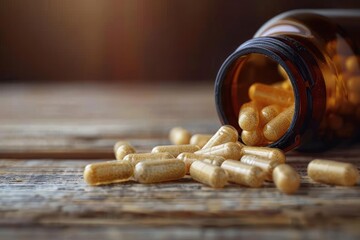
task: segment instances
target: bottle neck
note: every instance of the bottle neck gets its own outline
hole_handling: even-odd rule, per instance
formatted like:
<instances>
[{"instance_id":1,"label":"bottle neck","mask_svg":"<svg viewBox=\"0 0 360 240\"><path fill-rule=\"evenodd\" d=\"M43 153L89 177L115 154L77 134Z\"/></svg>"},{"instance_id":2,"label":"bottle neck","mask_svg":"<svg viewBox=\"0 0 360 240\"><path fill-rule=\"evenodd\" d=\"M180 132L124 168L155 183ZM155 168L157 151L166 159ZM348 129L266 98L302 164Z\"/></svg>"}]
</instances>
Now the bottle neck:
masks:
<instances>
[{"instance_id":1,"label":"bottle neck","mask_svg":"<svg viewBox=\"0 0 360 240\"><path fill-rule=\"evenodd\" d=\"M277 141L268 146L282 149L286 151L298 147L308 141L312 137L313 133L319 125L324 114L326 106L326 93L324 80L316 58L313 53L299 42L292 38L284 36L278 36L276 37L260 37L249 40L240 46L233 54L229 56L220 69L215 82L215 97L218 114L223 124L229 124L235 127L241 132L237 122L240 107L244 102L239 102L243 95L247 94L248 89L241 89L242 79L239 79L239 71L246 71L244 62L245 56L252 54L262 55L282 66L288 75L293 87L295 103L295 111L293 120L287 132ZM255 73L253 82L258 81Z\"/></svg>"}]
</instances>

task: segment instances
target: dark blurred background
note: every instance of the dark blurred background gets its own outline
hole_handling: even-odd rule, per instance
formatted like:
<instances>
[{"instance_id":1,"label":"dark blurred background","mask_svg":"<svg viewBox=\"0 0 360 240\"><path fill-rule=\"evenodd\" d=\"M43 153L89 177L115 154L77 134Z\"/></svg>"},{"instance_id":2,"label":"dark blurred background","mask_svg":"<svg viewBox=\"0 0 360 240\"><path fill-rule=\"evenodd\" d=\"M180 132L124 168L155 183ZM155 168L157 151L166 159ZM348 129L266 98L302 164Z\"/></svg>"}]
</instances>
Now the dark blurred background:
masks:
<instances>
[{"instance_id":1,"label":"dark blurred background","mask_svg":"<svg viewBox=\"0 0 360 240\"><path fill-rule=\"evenodd\" d=\"M309 0L295 1L284 0L270 1L247 1L163 0L144 1L136 0L54 0L50 1L44 0L25 1L15 0L0 0L0 82L73 81L156 81L213 80L222 62L235 48L254 34L258 28L270 18L287 10L299 8L360 8L360 1L351 0L333 1L326 0L320 1Z\"/></svg>"}]
</instances>

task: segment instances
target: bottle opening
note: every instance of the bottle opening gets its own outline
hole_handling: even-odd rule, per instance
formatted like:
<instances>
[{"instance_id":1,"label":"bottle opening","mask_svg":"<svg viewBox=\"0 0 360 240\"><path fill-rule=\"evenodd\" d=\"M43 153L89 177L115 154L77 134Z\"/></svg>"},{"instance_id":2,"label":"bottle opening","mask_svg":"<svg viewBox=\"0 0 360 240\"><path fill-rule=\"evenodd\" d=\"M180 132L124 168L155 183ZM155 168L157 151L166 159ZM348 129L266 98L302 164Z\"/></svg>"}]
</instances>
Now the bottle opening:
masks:
<instances>
[{"instance_id":1,"label":"bottle opening","mask_svg":"<svg viewBox=\"0 0 360 240\"><path fill-rule=\"evenodd\" d=\"M215 98L218 114L223 124L229 124L235 127L241 136L239 140L247 145L276 147L286 151L299 146L301 141L310 137L312 129L309 125L317 121L323 114L324 96L319 97L318 94L323 95L322 86L314 88L314 66L316 66L311 55L292 39L268 37L262 37L249 40L243 44L224 62L217 76L215 84ZM314 111L313 96L321 99L316 101L320 110Z\"/></svg>"},{"instance_id":2,"label":"bottle opening","mask_svg":"<svg viewBox=\"0 0 360 240\"><path fill-rule=\"evenodd\" d=\"M241 141L247 145L256 146L267 146L280 140L286 133L292 123L295 109L293 88L288 74L280 64L266 55L259 53L250 53L239 57L233 62L230 67L223 83L230 96L225 96L224 100L228 99L232 103L223 105L226 106L226 116L233 116L229 120L231 125L236 126L241 136Z\"/></svg>"}]
</instances>

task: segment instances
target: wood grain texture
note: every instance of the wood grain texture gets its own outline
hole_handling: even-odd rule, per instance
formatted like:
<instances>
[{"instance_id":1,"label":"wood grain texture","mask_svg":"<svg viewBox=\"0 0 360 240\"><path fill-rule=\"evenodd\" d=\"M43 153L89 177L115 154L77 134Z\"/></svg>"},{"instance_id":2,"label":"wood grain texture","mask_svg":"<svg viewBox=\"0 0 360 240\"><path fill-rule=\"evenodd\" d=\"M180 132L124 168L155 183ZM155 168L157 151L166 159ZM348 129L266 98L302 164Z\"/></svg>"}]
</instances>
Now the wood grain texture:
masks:
<instances>
[{"instance_id":1,"label":"wood grain texture","mask_svg":"<svg viewBox=\"0 0 360 240\"><path fill-rule=\"evenodd\" d=\"M287 161L298 170L302 177L301 187L297 195L283 195L270 183L259 189L251 189L232 184L223 189L212 189L194 181L188 177L178 181L158 184L141 184L131 181L124 183L98 187L87 186L83 181L82 172L86 164L113 158L112 147L117 139L127 139L141 152L150 151L153 146L168 143L167 136L169 129L178 124L195 132L212 133L220 126L213 105L212 86L200 85L193 88L168 86L137 87L101 86L2 86L0 97L0 239L28 239L34 237L41 239L97 239L104 237L111 239L127 238L136 239L183 239L206 238L210 239L269 238L287 239L292 238L345 239L358 239L360 235L360 186L350 187L338 187L315 183L306 176L306 165L312 158L325 158L351 162L360 167L360 144L316 154L301 154L293 151L287 154Z\"/></svg>"}]
</instances>

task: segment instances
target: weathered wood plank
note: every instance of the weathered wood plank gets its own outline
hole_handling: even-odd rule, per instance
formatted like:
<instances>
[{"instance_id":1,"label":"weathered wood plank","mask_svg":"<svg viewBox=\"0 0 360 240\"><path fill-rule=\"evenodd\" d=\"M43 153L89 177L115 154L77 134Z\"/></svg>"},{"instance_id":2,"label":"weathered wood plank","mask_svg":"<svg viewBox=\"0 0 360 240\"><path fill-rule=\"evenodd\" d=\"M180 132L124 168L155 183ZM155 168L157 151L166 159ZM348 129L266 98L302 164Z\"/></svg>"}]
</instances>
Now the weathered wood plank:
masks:
<instances>
[{"instance_id":1,"label":"weathered wood plank","mask_svg":"<svg viewBox=\"0 0 360 240\"><path fill-rule=\"evenodd\" d=\"M167 183L146 185L130 181L125 183L99 187L86 186L81 175L85 165L95 161L103 161L113 158L112 147L116 140L123 139L129 140L140 152L148 152L154 145L168 144L167 135L170 128L176 125L184 126L194 132L214 132L219 125L213 104L212 85L198 85L193 88L172 86L130 87L110 86L6 86L0 89L0 239L28 239L32 237L58 239L76 238L97 239L104 236L111 239L126 238L139 239L154 238L192 239L202 237L213 239L225 238L229 239L267 237L271 236L286 239L293 238L358 239L360 235L360 186L350 187L337 187L312 182L306 175L306 165L312 158L325 158L355 163L360 168L360 145L356 144L342 148L336 148L326 152L307 154L295 152L288 153L288 162L296 168L302 176L301 190L295 195L282 195L271 182L259 189L251 189L232 184L223 189L215 190L193 181L188 177L181 180Z\"/></svg>"}]
</instances>

